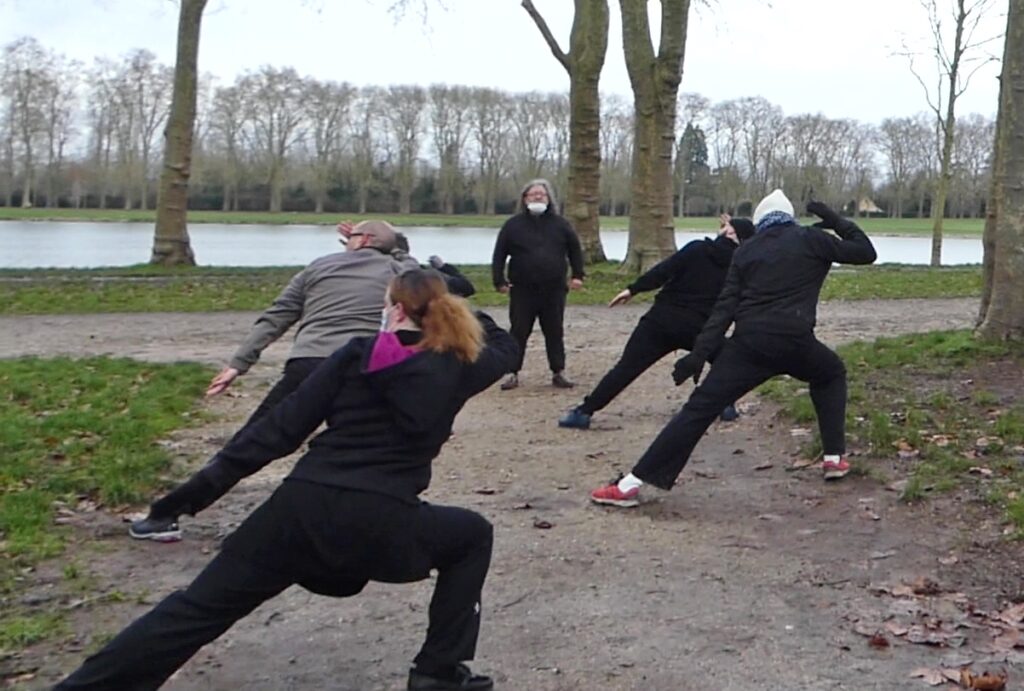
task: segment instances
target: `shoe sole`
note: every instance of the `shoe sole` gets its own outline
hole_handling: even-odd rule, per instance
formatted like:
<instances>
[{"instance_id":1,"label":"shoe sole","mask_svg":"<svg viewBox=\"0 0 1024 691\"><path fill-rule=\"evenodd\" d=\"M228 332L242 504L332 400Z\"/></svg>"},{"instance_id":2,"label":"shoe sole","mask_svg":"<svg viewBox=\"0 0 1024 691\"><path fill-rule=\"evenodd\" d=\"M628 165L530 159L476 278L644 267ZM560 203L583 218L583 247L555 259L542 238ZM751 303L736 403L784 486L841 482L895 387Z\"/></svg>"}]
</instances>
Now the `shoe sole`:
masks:
<instances>
[{"instance_id":1,"label":"shoe sole","mask_svg":"<svg viewBox=\"0 0 1024 691\"><path fill-rule=\"evenodd\" d=\"M823 474L825 480L836 480L840 479L844 477L850 472L847 468L846 470L825 470Z\"/></svg>"},{"instance_id":2,"label":"shoe sole","mask_svg":"<svg viewBox=\"0 0 1024 691\"><path fill-rule=\"evenodd\" d=\"M567 429L571 429L588 430L590 425L580 425L564 423L560 421L558 423L558 427Z\"/></svg>"},{"instance_id":3,"label":"shoe sole","mask_svg":"<svg viewBox=\"0 0 1024 691\"><path fill-rule=\"evenodd\" d=\"M137 533L130 528L129 533L130 537L141 540L150 540L161 543L168 543L181 541L182 535L180 529L176 531L169 531L157 533Z\"/></svg>"},{"instance_id":4,"label":"shoe sole","mask_svg":"<svg viewBox=\"0 0 1024 691\"><path fill-rule=\"evenodd\" d=\"M631 499L621 500L598 498L591 496L591 501L594 503L604 505L613 506L621 508L630 508L637 507L640 502L636 499Z\"/></svg>"}]
</instances>

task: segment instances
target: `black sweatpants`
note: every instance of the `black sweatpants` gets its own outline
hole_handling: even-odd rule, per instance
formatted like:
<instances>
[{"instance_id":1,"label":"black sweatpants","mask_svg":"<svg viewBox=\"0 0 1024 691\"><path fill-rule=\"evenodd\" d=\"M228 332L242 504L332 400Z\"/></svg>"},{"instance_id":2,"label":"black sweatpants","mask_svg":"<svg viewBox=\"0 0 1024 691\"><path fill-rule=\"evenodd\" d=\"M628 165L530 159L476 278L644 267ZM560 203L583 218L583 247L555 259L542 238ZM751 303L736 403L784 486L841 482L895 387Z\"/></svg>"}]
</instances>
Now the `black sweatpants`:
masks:
<instances>
[{"instance_id":1,"label":"black sweatpants","mask_svg":"<svg viewBox=\"0 0 1024 691\"><path fill-rule=\"evenodd\" d=\"M580 407L583 412L590 415L604 408L620 393L639 376L668 353L680 349L691 350L705 320L702 315L688 311L666 311L656 306L641 317L629 339L619 360L584 400Z\"/></svg>"},{"instance_id":2,"label":"black sweatpants","mask_svg":"<svg viewBox=\"0 0 1024 691\"><path fill-rule=\"evenodd\" d=\"M281 401L297 389L302 383L326 358L293 358L285 362L282 375L241 428L233 435L229 443L242 435L246 430L270 411ZM183 514L193 514L209 505L212 488L201 478L195 476L151 504L150 515L156 519L175 518ZM222 493L216 493L217 498Z\"/></svg>"},{"instance_id":3,"label":"black sweatpants","mask_svg":"<svg viewBox=\"0 0 1024 691\"><path fill-rule=\"evenodd\" d=\"M537 286L516 283L510 289L509 314L511 334L515 339L519 347L519 359L512 371L519 372L522 368L527 342L532 331L535 320L539 319L544 338L549 366L552 372L562 372L565 367L564 333L563 326L567 289L564 284Z\"/></svg>"},{"instance_id":4,"label":"black sweatpants","mask_svg":"<svg viewBox=\"0 0 1024 691\"><path fill-rule=\"evenodd\" d=\"M786 336L740 333L727 340L723 349L702 381L681 409L659 434L634 467L632 473L645 482L666 490L672 487L703 434L726 405L736 400L773 376L787 374L808 383L811 398L817 415L824 453L841 454L845 452L846 369L838 355L810 334L799 336Z\"/></svg>"},{"instance_id":5,"label":"black sweatpants","mask_svg":"<svg viewBox=\"0 0 1024 691\"><path fill-rule=\"evenodd\" d=\"M424 645L413 661L424 674L442 674L460 661L473 659L479 631L481 593L491 557L493 527L480 515L462 508L407 503L382 495L341 489L288 479L225 540L222 550L185 590L175 592L121 632L55 688L133 691L156 689L204 645L216 639L242 617L292 584L329 596L343 597L358 594L368 581L406 583L427 579L432 568L439 572L429 610L429 625Z\"/></svg>"}]
</instances>

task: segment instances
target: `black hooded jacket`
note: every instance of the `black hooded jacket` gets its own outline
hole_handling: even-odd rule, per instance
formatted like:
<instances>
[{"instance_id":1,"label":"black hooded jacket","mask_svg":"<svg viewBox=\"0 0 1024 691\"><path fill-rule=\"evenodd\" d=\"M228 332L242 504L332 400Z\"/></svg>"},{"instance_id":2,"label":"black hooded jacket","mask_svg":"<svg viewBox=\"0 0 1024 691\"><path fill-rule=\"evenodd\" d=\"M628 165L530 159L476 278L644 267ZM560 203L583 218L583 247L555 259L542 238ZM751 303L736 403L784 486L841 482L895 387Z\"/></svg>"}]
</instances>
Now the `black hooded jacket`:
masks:
<instances>
[{"instance_id":1,"label":"black hooded jacket","mask_svg":"<svg viewBox=\"0 0 1024 691\"><path fill-rule=\"evenodd\" d=\"M358 337L326 359L295 391L219 453L196 475L209 487L192 512L203 509L241 480L274 460L294 452L324 421L327 427L310 441L308 451L299 459L288 478L387 495L413 503L430 482L431 464L450 434L453 420L466 401L495 382L515 364L519 346L484 313L477 314L485 329L485 346L474 363L461 362L454 354L423 351L386 368L369 372L367 366L376 337ZM416 341L419 332L399 331L402 341Z\"/></svg>"},{"instance_id":2,"label":"black hooded jacket","mask_svg":"<svg viewBox=\"0 0 1024 691\"><path fill-rule=\"evenodd\" d=\"M737 244L723 235L713 239L707 238L692 241L642 275L627 287L633 295L661 288L655 299L655 308L659 311L685 309L692 311L707 319L724 284L727 271Z\"/></svg>"},{"instance_id":3,"label":"black hooded jacket","mask_svg":"<svg viewBox=\"0 0 1024 691\"><path fill-rule=\"evenodd\" d=\"M842 227L835 230L841 237L836 237L817 227L805 227L792 223L769 227L743 243L735 252L722 291L705 326L697 340L693 353L706 359L721 346L728 328L734 321L736 335L752 332L800 336L812 333L816 324L816 310L821 288L833 263L872 264L878 256L867 235L852 221L843 218Z\"/></svg>"}]
</instances>

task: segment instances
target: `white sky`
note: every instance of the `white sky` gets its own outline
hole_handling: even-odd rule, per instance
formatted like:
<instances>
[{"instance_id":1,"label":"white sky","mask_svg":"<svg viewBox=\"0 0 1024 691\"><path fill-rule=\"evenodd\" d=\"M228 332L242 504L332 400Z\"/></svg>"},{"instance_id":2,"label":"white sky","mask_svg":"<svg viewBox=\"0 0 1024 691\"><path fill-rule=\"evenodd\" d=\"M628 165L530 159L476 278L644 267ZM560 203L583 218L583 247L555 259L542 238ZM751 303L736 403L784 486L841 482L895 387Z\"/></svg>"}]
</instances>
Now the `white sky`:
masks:
<instances>
[{"instance_id":1,"label":"white sky","mask_svg":"<svg viewBox=\"0 0 1024 691\"><path fill-rule=\"evenodd\" d=\"M427 23L414 11L397 20L386 11L392 0L209 0L202 32L199 68L230 84L236 75L264 64L295 67L301 74L362 85L442 83L491 86L509 91L563 91L569 82L518 0L432 0ZM906 58L896 54L904 41L924 52L928 48L926 15L918 0L711 0L711 6L692 9L681 91L701 93L713 102L759 94L791 114L814 112L878 124L884 117L909 115L928 109L922 89L909 71ZM147 48L168 64L173 64L178 4L172 0L0 0L0 46L27 34L35 37L46 47L90 64L96 56L115 58L135 48ZM609 0L612 27L601 90L629 97L630 89L622 52L617 0ZM995 115L998 95L998 62L979 70L957 111ZM533 0L566 49L573 11L572 0ZM1005 29L1005 4L997 0L996 9L983 19L982 37L998 34ZM987 46L992 55L1001 56L1001 39ZM659 11L657 2L650 3L653 15Z\"/></svg>"}]
</instances>

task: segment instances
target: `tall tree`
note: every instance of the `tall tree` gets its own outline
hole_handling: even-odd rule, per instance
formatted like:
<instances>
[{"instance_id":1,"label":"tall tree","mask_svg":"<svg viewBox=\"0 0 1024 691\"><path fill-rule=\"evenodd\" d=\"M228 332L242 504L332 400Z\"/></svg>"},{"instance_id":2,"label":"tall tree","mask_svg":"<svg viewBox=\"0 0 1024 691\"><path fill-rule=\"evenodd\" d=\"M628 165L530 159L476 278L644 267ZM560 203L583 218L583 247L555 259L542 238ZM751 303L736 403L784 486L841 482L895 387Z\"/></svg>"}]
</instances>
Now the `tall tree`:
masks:
<instances>
[{"instance_id":1,"label":"tall tree","mask_svg":"<svg viewBox=\"0 0 1024 691\"><path fill-rule=\"evenodd\" d=\"M196 265L187 228L188 185L191 172L192 146L196 112L196 100L198 76L198 52L202 16L206 0L180 0L177 51L170 114L167 122L153 246L150 263L166 265Z\"/></svg>"},{"instance_id":2,"label":"tall tree","mask_svg":"<svg viewBox=\"0 0 1024 691\"><path fill-rule=\"evenodd\" d=\"M585 262L601 262L606 260L599 232L600 176L601 161L599 80L607 49L609 14L607 0L575 0L575 10L568 52L563 51L531 0L522 0L522 5L536 24L554 56L567 72L570 80L569 161L568 181L563 212L579 234Z\"/></svg>"},{"instance_id":3,"label":"tall tree","mask_svg":"<svg viewBox=\"0 0 1024 691\"><path fill-rule=\"evenodd\" d=\"M981 339L1024 342L1024 184L1024 43L1024 0L1010 0L1000 84L1000 96L996 127L994 172L984 234L983 295L977 332Z\"/></svg>"},{"instance_id":4,"label":"tall tree","mask_svg":"<svg viewBox=\"0 0 1024 691\"><path fill-rule=\"evenodd\" d=\"M675 251L672 164L674 146L677 96L682 76L690 0L660 0L661 24L659 48L656 54L652 44L647 0L620 0L625 59L634 97L634 149L629 241L623 266L626 271L644 271Z\"/></svg>"},{"instance_id":5,"label":"tall tree","mask_svg":"<svg viewBox=\"0 0 1024 691\"><path fill-rule=\"evenodd\" d=\"M931 50L938 76L938 87L933 91L928 85L925 78L915 66L913 52L904 52L910 60L910 69L925 91L927 102L935 117L938 131L939 174L931 207L933 226L930 264L940 266L945 208L952 175L952 159L956 121L956 103L968 87L971 77L992 57L978 54L983 46L996 37L981 38L975 35L983 16L992 9L994 0L955 0L952 10L953 34L951 39L944 31L946 15L938 0L920 0L927 13L932 40Z\"/></svg>"}]
</instances>

